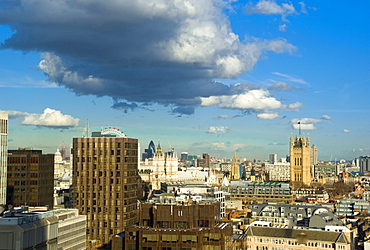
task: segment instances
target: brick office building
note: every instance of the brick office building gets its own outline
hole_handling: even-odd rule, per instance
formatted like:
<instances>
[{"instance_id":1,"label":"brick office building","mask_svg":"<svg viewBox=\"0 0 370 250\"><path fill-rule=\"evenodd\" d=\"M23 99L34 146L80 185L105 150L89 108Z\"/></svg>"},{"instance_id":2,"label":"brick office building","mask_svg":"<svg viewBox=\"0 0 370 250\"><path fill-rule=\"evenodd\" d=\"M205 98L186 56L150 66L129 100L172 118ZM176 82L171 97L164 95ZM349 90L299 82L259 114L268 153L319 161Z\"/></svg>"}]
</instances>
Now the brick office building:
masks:
<instances>
[{"instance_id":1,"label":"brick office building","mask_svg":"<svg viewBox=\"0 0 370 250\"><path fill-rule=\"evenodd\" d=\"M139 220L138 225L133 225L126 228L125 237L114 237L113 249L140 249L212 249L221 250L226 249L232 245L232 223L220 221L219 210L219 203L217 202L211 204L187 203L182 202L180 203L146 203L140 205Z\"/></svg>"},{"instance_id":2,"label":"brick office building","mask_svg":"<svg viewBox=\"0 0 370 250\"><path fill-rule=\"evenodd\" d=\"M91 137L73 138L73 206L79 209L79 213L87 216L87 248L108 244L114 234L123 232L126 226L130 225L137 222L137 200L138 178L138 140L126 137L123 133L116 129L107 129L100 132L94 132Z\"/></svg>"},{"instance_id":3,"label":"brick office building","mask_svg":"<svg viewBox=\"0 0 370 250\"><path fill-rule=\"evenodd\" d=\"M30 206L48 206L52 209L54 202L53 194L54 190L54 154L42 154L42 150L35 150L24 148L20 148L17 150L8 150L7 177L7 204L15 206L27 205Z\"/></svg>"}]
</instances>

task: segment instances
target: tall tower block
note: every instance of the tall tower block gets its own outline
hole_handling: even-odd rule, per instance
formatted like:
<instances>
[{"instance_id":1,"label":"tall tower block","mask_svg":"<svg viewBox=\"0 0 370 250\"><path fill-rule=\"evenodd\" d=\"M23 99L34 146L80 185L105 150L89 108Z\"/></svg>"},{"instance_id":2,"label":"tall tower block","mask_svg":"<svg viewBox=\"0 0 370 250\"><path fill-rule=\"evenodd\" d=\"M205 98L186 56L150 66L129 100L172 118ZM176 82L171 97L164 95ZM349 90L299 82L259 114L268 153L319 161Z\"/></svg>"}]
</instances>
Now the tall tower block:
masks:
<instances>
[{"instance_id":1,"label":"tall tower block","mask_svg":"<svg viewBox=\"0 0 370 250\"><path fill-rule=\"evenodd\" d=\"M307 185L310 185L312 179L310 169L310 137L303 137L299 136L294 138L294 140L292 136L290 139L290 179L292 187L295 188Z\"/></svg>"},{"instance_id":2,"label":"tall tower block","mask_svg":"<svg viewBox=\"0 0 370 250\"><path fill-rule=\"evenodd\" d=\"M93 132L91 137L73 138L73 203L75 207L79 209L79 213L87 216L87 235L88 249L92 248L92 244L99 247L103 245L108 244L112 237L124 231L125 227L137 222L138 163L138 140L133 138L129 138L122 132L113 127L99 132Z\"/></svg>"}]
</instances>

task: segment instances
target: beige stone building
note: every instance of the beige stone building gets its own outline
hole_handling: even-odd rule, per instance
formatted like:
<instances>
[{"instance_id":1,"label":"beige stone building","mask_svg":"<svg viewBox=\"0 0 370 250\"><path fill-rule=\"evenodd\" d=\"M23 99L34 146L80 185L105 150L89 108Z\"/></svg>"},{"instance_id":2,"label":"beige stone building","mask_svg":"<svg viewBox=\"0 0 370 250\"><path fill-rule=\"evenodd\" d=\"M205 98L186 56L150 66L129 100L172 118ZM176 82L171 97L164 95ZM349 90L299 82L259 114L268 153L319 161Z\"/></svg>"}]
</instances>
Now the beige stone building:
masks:
<instances>
[{"instance_id":1,"label":"beige stone building","mask_svg":"<svg viewBox=\"0 0 370 250\"><path fill-rule=\"evenodd\" d=\"M311 138L307 137L298 136L293 139L291 136L290 141L290 181L293 188L294 189L299 187L306 186L310 185L312 179L311 174L310 156L311 154L310 139Z\"/></svg>"},{"instance_id":2,"label":"beige stone building","mask_svg":"<svg viewBox=\"0 0 370 250\"><path fill-rule=\"evenodd\" d=\"M330 231L301 229L291 229L274 227L254 226L250 226L246 232L247 237L243 239L247 241L247 249L252 250L296 250L300 249L305 250L314 250L320 249L329 250L333 249L338 250L350 250L354 249L354 244L352 239L351 232Z\"/></svg>"}]
</instances>

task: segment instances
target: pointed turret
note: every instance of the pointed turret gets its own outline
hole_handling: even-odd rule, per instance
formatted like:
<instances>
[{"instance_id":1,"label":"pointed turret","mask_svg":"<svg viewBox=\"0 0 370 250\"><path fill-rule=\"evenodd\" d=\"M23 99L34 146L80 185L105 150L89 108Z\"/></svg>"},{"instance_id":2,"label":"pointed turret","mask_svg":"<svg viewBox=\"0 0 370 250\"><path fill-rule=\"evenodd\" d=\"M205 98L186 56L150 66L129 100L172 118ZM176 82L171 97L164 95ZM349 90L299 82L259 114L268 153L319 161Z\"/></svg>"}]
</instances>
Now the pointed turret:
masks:
<instances>
[{"instance_id":1,"label":"pointed turret","mask_svg":"<svg viewBox=\"0 0 370 250\"><path fill-rule=\"evenodd\" d=\"M159 140L156 152L161 153L162 153L162 150L160 145L160 141Z\"/></svg>"},{"instance_id":2,"label":"pointed turret","mask_svg":"<svg viewBox=\"0 0 370 250\"><path fill-rule=\"evenodd\" d=\"M237 161L236 151L234 151L234 155L231 168L231 173L230 180L240 180L240 170L239 165Z\"/></svg>"}]
</instances>

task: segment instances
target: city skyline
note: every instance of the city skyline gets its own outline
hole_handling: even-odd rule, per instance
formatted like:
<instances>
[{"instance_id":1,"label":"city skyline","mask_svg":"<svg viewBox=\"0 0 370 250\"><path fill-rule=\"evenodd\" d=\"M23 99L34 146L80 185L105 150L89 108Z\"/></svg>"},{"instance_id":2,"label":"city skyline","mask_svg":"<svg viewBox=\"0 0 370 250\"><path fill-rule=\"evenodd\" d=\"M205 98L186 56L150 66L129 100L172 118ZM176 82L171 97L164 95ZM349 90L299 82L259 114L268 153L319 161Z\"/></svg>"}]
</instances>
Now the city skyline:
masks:
<instances>
[{"instance_id":1,"label":"city skyline","mask_svg":"<svg viewBox=\"0 0 370 250\"><path fill-rule=\"evenodd\" d=\"M370 70L368 41L370 36L367 26L370 18L366 12L370 4L366 2L356 6L343 1L330 2L314 1L222 1L218 0L160 1L97 1L63 1L37 0L30 2L23 0L0 3L0 82L1 94L0 111L9 114L9 150L27 146L53 154L61 143L71 146L72 138L86 135L87 122L91 131L98 131L102 128L117 127L130 137L139 139L142 153L152 139L157 144L159 140L164 151L171 146L179 155L183 150L197 156L207 153L215 157L232 158L235 150L238 157L265 159L275 152L279 158L289 155L289 137L299 135L298 126L301 126L302 135L311 137L311 144L318 147L319 160L349 160L362 155L370 155L369 142L369 111L366 94L369 90Z\"/></svg>"}]
</instances>

